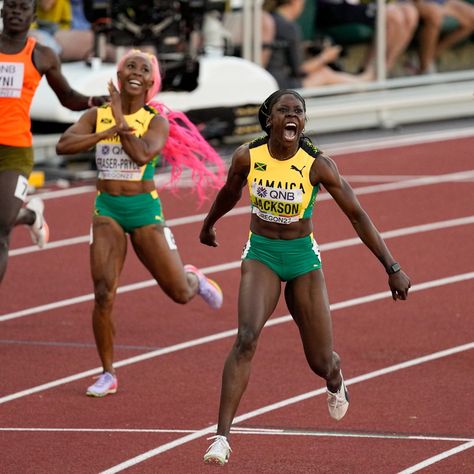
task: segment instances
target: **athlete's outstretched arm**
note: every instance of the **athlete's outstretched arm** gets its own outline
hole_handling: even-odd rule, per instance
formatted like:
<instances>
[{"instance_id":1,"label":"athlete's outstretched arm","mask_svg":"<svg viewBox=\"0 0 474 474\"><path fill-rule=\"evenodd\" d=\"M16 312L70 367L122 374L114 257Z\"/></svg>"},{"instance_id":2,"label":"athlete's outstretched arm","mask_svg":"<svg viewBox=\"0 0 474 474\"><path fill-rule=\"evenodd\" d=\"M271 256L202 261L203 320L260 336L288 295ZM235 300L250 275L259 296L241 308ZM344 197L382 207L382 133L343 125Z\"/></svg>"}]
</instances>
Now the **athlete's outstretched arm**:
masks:
<instances>
[{"instance_id":1,"label":"athlete's outstretched arm","mask_svg":"<svg viewBox=\"0 0 474 474\"><path fill-rule=\"evenodd\" d=\"M362 241L380 261L387 271L396 261L391 254L379 232L368 215L362 207L353 190L344 178L340 175L336 165L333 160L326 156L320 155L315 161L311 173L311 180L313 183L320 182L331 195L338 205L348 218ZM389 285L392 292L393 299L406 299L410 285L410 281L407 275L401 270L397 272L389 275Z\"/></svg>"},{"instance_id":2,"label":"athlete's outstretched arm","mask_svg":"<svg viewBox=\"0 0 474 474\"><path fill-rule=\"evenodd\" d=\"M248 145L242 145L237 149L233 155L226 182L219 191L214 201L208 214L204 220L200 234L200 242L206 245L213 246L217 246L216 236L214 226L217 221L234 207L240 199L242 195L242 190L246 183L250 167L250 157Z\"/></svg>"}]
</instances>

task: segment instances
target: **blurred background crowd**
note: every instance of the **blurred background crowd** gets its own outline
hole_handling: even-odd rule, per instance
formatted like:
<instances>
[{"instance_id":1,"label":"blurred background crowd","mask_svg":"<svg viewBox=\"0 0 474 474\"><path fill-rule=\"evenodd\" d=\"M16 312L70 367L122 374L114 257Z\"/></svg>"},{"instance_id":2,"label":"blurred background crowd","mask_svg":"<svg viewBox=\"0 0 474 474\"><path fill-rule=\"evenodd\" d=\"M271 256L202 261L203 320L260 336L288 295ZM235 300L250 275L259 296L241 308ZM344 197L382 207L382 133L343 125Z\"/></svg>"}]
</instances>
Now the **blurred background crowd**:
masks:
<instances>
[{"instance_id":1,"label":"blurred background crowd","mask_svg":"<svg viewBox=\"0 0 474 474\"><path fill-rule=\"evenodd\" d=\"M154 51L167 68L167 82L170 87L176 75L175 67L181 71L181 88L191 90L195 84L193 76L193 58L200 54L242 55L243 33L246 21L243 14L243 0L181 0L177 1L145 0L138 2L126 0L37 0L37 19L30 34L56 51L63 62L83 60L92 61L95 57L107 62L115 62L125 49L136 46ZM379 4L374 0L254 0L259 9L261 56L256 60L275 77L280 87L302 88L333 84L376 80L376 29ZM474 0L388 0L384 5L382 18L385 23L385 60L387 77L425 75L437 72L474 68Z\"/></svg>"}]
</instances>

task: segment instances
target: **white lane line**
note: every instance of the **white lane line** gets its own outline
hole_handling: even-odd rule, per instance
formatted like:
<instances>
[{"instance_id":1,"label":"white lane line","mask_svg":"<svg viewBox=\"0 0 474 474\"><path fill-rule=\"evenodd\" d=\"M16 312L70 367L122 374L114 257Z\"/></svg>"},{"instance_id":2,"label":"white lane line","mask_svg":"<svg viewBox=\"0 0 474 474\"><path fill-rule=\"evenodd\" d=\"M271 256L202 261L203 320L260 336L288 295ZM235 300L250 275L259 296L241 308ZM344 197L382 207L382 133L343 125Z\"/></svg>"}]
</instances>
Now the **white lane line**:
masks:
<instances>
[{"instance_id":1,"label":"white lane line","mask_svg":"<svg viewBox=\"0 0 474 474\"><path fill-rule=\"evenodd\" d=\"M452 436L435 436L386 433L381 433L334 431L321 431L289 429L275 429L238 427L232 428L231 432L235 434L271 435L313 437L344 437L386 439L409 440L445 441L464 442L474 442L474 438L468 438ZM190 430L189 432L195 432Z\"/></svg>"},{"instance_id":2,"label":"white lane line","mask_svg":"<svg viewBox=\"0 0 474 474\"><path fill-rule=\"evenodd\" d=\"M386 231L381 233L383 238L387 239L448 228L465 225L469 225L474 223L474 216L467 216L465 217L436 222ZM17 311L0 315L0 322L27 316L38 313L56 309L93 300L94 296L92 293L87 294ZM357 237L319 245L322 252L362 244L361 240ZM124 286L118 288L118 293L124 293L157 285L154 279L144 281ZM203 273L210 273L232 269L240 267L241 260L215 266L203 268Z\"/></svg>"},{"instance_id":3,"label":"white lane line","mask_svg":"<svg viewBox=\"0 0 474 474\"><path fill-rule=\"evenodd\" d=\"M86 185L82 186L64 189L51 191L47 191L35 193L35 196L40 197L44 200L54 199L58 198L69 197L89 193L96 193L96 186L92 185Z\"/></svg>"},{"instance_id":4,"label":"white lane line","mask_svg":"<svg viewBox=\"0 0 474 474\"><path fill-rule=\"evenodd\" d=\"M170 346L145 353L116 362L114 365L117 368L130 365L157 357L216 341L235 336L237 333L237 329L232 329L226 331L180 343ZM56 380L5 396L0 398L0 404L4 403L65 384L98 374L102 372L102 367L97 367L92 369ZM409 292L416 292L473 279L474 279L474 272L461 274L413 285ZM337 310L367 303L391 297L390 291L385 291L336 303L329 305L332 312ZM290 314L276 318L269 319L264 327L270 327L292 321Z\"/></svg>"},{"instance_id":5,"label":"white lane line","mask_svg":"<svg viewBox=\"0 0 474 474\"><path fill-rule=\"evenodd\" d=\"M316 140L313 140L318 146L330 155L338 155L342 154L347 155L364 151L372 151L389 148L396 148L408 146L463 138L474 138L474 127L467 127L462 129L448 130L444 130L411 134L405 136L387 137L369 139L362 141L355 141L339 144L318 145Z\"/></svg>"},{"instance_id":6,"label":"white lane line","mask_svg":"<svg viewBox=\"0 0 474 474\"><path fill-rule=\"evenodd\" d=\"M95 428L40 428L4 427L0 428L0 432L79 432L102 433L191 433L196 432L196 430L174 429L117 429Z\"/></svg>"},{"instance_id":7,"label":"white lane line","mask_svg":"<svg viewBox=\"0 0 474 474\"><path fill-rule=\"evenodd\" d=\"M345 384L350 385L361 382L392 373L411 367L429 362L465 351L474 349L474 342L470 343L448 349L430 354L364 374L347 380ZM101 474L115 474L165 452L212 433L217 429L217 425L213 425L202 429L194 433L189 434L170 442L166 443L133 458L129 459L102 472ZM301 394L260 408L241 415L234 419L234 424L238 423L288 406L326 393L326 387Z\"/></svg>"},{"instance_id":8,"label":"white lane line","mask_svg":"<svg viewBox=\"0 0 474 474\"><path fill-rule=\"evenodd\" d=\"M399 474L411 474L419 471L440 461L468 449L474 447L474 441L471 441L451 449L430 458L426 460L399 472Z\"/></svg>"},{"instance_id":9,"label":"white lane line","mask_svg":"<svg viewBox=\"0 0 474 474\"><path fill-rule=\"evenodd\" d=\"M443 442L449 441L458 442L474 442L474 439L454 436L437 436L417 435L369 432L322 431L310 430L301 430L289 428L285 429L251 428L234 426L230 429L232 434L247 435L282 436L323 437L352 438L373 439L438 441ZM25 432L82 433L137 433L178 434L197 433L196 429L134 429L118 428L114 429L104 428L53 428L39 427L35 428L27 427L0 427L0 432Z\"/></svg>"},{"instance_id":10,"label":"white lane line","mask_svg":"<svg viewBox=\"0 0 474 474\"><path fill-rule=\"evenodd\" d=\"M353 189L356 195L364 195L422 186L434 185L442 183L464 181L474 179L474 170L439 175L425 176L399 181L361 187ZM9 258L20 255L42 251L43 252L64 246L85 243L89 242L89 234L77 237L58 241L49 242L45 248L40 249L35 245L28 246L15 249L9 251ZM203 221L207 213L200 214L167 220L168 226L175 226L194 223ZM235 208L225 215L224 218L249 213L250 206L241 206ZM317 199L317 203L333 199L327 192L322 192Z\"/></svg>"},{"instance_id":11,"label":"white lane line","mask_svg":"<svg viewBox=\"0 0 474 474\"><path fill-rule=\"evenodd\" d=\"M369 151L390 148L397 148L412 145L427 143L438 142L455 139L470 138L474 137L474 128L470 127L460 129L435 131L431 132L415 133L402 136L377 138L334 143L330 143L322 145L317 144L317 140L313 140L316 145L332 156L334 156L357 153L364 151ZM86 185L78 187L37 193L45 200L70 196L92 192L96 192L96 186Z\"/></svg>"}]
</instances>

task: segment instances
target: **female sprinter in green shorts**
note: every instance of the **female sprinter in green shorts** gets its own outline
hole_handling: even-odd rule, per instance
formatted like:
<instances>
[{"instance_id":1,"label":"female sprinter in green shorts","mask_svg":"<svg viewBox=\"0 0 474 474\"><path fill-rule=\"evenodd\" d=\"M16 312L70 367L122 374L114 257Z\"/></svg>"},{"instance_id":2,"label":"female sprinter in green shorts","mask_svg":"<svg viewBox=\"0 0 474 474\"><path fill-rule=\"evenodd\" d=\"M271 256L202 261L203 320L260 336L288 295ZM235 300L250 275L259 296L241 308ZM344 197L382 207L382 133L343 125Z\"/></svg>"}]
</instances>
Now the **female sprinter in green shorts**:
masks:
<instances>
[{"instance_id":1,"label":"female sprinter in green shorts","mask_svg":"<svg viewBox=\"0 0 474 474\"><path fill-rule=\"evenodd\" d=\"M311 370L326 381L328 409L331 417L339 421L348 409L349 399L342 375L340 358L333 348L332 326L328 299L318 247L313 236L312 212L319 186L323 185L349 219L362 241L380 261L389 275L388 281L394 300L407 298L410 280L390 253L380 235L358 201L349 185L339 174L334 162L319 151L303 133L306 117L305 101L295 90L279 90L266 99L259 111L259 120L266 136L240 146L234 154L226 183L219 192L202 226L200 241L208 246L217 246L214 224L240 201L243 187L247 185L250 194L251 206L250 236L242 254L241 278L238 311L238 335L224 365L217 434L204 456L204 462L223 464L227 462L230 452L228 437L233 419L249 379L251 363L262 328L273 312L280 297L282 281L286 282L284 293L288 308L299 329L306 357Z\"/></svg>"},{"instance_id":2,"label":"female sprinter in green shorts","mask_svg":"<svg viewBox=\"0 0 474 474\"><path fill-rule=\"evenodd\" d=\"M73 154L86 151L95 146L98 173L97 188L90 247L92 276L94 285L95 301L92 318L95 340L103 368L103 374L86 391L89 396L102 397L117 390L117 379L113 365L113 352L114 328L112 313L115 296L126 253L128 232L136 254L167 295L176 303L186 304L198 293L213 308L218 309L222 304L222 293L217 284L191 265L183 267L171 230L166 225L154 180L154 174L157 157L166 147L170 141L182 132L189 134L192 128L180 129L154 107L147 104L160 88L161 80L156 57L134 49L123 57L117 67L118 90L111 80L108 87L112 103L88 111L73 125L64 132L57 145L57 154ZM219 177L211 173L204 167L205 159L183 164L194 168L194 174L217 186ZM215 152L208 160L222 170L222 163ZM201 137L196 135L201 151L207 145ZM173 156L185 157L187 150L181 150ZM196 159L196 155L192 151L187 155L189 160Z\"/></svg>"}]
</instances>

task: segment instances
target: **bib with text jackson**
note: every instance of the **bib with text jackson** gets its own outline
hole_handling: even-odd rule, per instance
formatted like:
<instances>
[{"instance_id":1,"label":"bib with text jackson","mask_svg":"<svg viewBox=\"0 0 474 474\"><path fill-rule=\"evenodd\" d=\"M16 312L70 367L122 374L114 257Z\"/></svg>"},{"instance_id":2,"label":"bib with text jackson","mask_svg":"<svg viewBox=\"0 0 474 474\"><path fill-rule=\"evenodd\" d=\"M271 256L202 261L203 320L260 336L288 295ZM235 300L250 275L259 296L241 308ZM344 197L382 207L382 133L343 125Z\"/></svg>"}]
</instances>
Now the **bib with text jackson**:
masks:
<instances>
[{"instance_id":1,"label":"bib with text jackson","mask_svg":"<svg viewBox=\"0 0 474 474\"><path fill-rule=\"evenodd\" d=\"M269 153L266 139L258 139L249 144L250 158L250 169L247 180L250 194L252 212L264 221L282 224L289 224L304 218L310 218L319 186L313 186L310 181L310 169L319 152L315 147L302 141L300 148L294 156L286 160L276 160Z\"/></svg>"}]
</instances>

